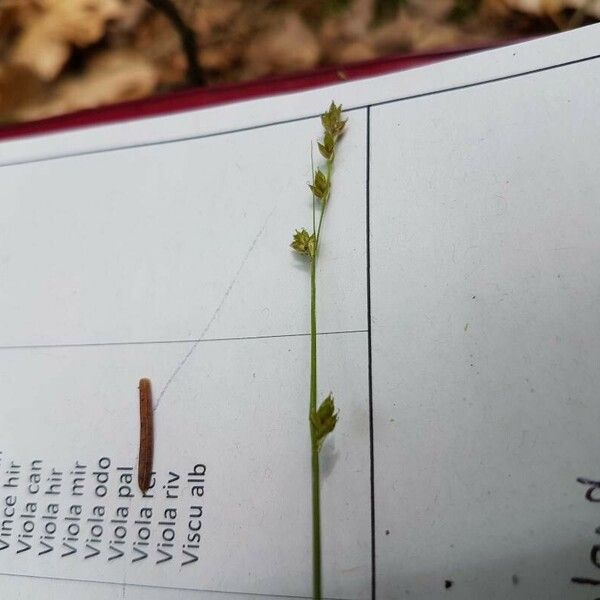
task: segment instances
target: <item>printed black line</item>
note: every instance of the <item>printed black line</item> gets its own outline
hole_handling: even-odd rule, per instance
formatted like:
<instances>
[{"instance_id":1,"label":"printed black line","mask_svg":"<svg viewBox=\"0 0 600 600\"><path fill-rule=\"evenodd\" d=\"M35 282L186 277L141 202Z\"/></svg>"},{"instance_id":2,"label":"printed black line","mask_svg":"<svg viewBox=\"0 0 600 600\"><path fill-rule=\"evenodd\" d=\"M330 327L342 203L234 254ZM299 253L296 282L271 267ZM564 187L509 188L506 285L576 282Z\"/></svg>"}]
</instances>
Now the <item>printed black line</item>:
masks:
<instances>
[{"instance_id":1,"label":"printed black line","mask_svg":"<svg viewBox=\"0 0 600 600\"><path fill-rule=\"evenodd\" d=\"M5 572L0 572L0 576L17 577L31 579L50 581L56 580L57 581L79 583L88 583L112 586L123 586L146 589L168 590L186 592L205 592L219 594L240 595L261 598L276 598L305 600L311 600L311 596L277 594L273 594L254 592L247 592L199 588L174 587L163 585L156 585L107 581L91 579L82 579L54 576L47 576ZM343 598L331 597L325 597L324 600L344 600Z\"/></svg>"},{"instance_id":2,"label":"printed black line","mask_svg":"<svg viewBox=\"0 0 600 600\"><path fill-rule=\"evenodd\" d=\"M320 114L313 114L305 116L287 119L204 134L182 137L173 139L120 146L116 148L106 148L95 150L82 151L27 160L22 160L0 163L0 168L76 157L93 155L111 152L125 151L133 149L204 139L225 135L250 131L318 118ZM483 80L420 93L372 103L354 106L345 110L345 112L351 112L379 106L442 94L510 80L571 66L599 59L600 54L595 55L516 73ZM60 135L60 131L48 135Z\"/></svg>"},{"instance_id":3,"label":"printed black line","mask_svg":"<svg viewBox=\"0 0 600 600\"><path fill-rule=\"evenodd\" d=\"M231 134L242 133L252 131L319 118L320 114L309 115L243 127L209 133L157 141L119 146L114 148L103 148L95 150L82 151L33 159L2 163L0 160L0 168L4 167L38 163L69 158L94 155L112 152L126 151L133 149L165 145L212 138ZM360 110L366 107L357 107L344 110L346 113ZM70 130L52 132L47 135L58 135L69 132ZM115 123L106 123L105 125L110 125ZM2 144L2 140L0 140L0 148ZM5 140L9 142L12 140Z\"/></svg>"},{"instance_id":4,"label":"printed black line","mask_svg":"<svg viewBox=\"0 0 600 600\"><path fill-rule=\"evenodd\" d=\"M303 337L309 337L311 333L290 333L288 334L278 334L247 336L211 338L179 339L171 340L129 341L103 342L77 343L43 344L21 345L1 345L0 350L18 350L68 348L86 348L91 347L145 345L168 344L182 344L205 343L258 340ZM318 332L317 336L339 335L363 333L367 333L367 329L353 329L349 330L329 331Z\"/></svg>"},{"instance_id":5,"label":"printed black line","mask_svg":"<svg viewBox=\"0 0 600 600\"><path fill-rule=\"evenodd\" d=\"M370 107L367 107L367 113L366 134L367 138L366 159L366 265L367 287L367 328L368 368L369 421L370 457L370 485L371 519L371 588L372 600L376 600L376 551L375 506L374 459L374 436L373 413L373 388L372 365L372 330L371 307L371 291L370 232L370 149L371 145L370 132Z\"/></svg>"}]
</instances>

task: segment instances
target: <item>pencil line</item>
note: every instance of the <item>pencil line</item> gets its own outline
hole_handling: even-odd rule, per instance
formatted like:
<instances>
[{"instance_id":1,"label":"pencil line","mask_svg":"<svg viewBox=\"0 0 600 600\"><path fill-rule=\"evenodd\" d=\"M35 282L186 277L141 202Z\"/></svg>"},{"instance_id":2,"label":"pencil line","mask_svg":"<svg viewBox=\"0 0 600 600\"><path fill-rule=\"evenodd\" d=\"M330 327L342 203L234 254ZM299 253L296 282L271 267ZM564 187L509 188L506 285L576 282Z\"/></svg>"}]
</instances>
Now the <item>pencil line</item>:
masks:
<instances>
[{"instance_id":1,"label":"pencil line","mask_svg":"<svg viewBox=\"0 0 600 600\"><path fill-rule=\"evenodd\" d=\"M277 203L274 208L269 213L262 226L254 238L243 257L231 281L225 291L219 303L215 309L210 319L202 331L197 341L193 343L191 347L177 365L161 390L154 406L154 412L158 409L161 402L167 390L193 354L203 338L216 320L241 274L249 258L266 229L268 223L278 207Z\"/></svg>"}]
</instances>

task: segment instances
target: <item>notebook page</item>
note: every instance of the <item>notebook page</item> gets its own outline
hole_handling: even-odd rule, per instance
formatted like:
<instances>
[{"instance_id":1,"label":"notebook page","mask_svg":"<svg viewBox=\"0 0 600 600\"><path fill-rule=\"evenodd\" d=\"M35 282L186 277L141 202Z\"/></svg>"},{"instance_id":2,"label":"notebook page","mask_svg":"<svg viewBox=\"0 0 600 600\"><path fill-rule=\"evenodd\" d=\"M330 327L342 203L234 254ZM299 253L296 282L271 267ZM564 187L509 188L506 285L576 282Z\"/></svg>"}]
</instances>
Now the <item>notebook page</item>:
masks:
<instances>
[{"instance_id":1,"label":"notebook page","mask_svg":"<svg viewBox=\"0 0 600 600\"><path fill-rule=\"evenodd\" d=\"M2 403L4 491L19 507L3 560L3 572L178 588L298 596L310 594L310 504L300 501L309 489L306 405L309 342L305 304L310 289L306 268L288 249L292 232L309 221L310 140L319 135L320 121L315 118L221 136L9 166L2 171L6 217L1 238L9 258L3 270L3 397L11 400ZM324 455L323 518L338 524L325 535L324 550L331 558L326 569L330 594L361 598L370 586L370 503L365 236L366 110L354 112L339 167L337 194L342 200L328 213L327 234L332 242L323 247L322 262L334 266L319 288L323 296L336 299L320 311L322 383L345 398L345 426ZM137 383L141 377L150 377L154 389L156 482L147 499L138 492L135 464L138 442Z\"/></svg>"},{"instance_id":2,"label":"notebook page","mask_svg":"<svg viewBox=\"0 0 600 600\"><path fill-rule=\"evenodd\" d=\"M592 158L600 147L600 127L595 116L600 86L600 61L596 58L576 65L370 109L370 151L371 315L375 458L375 479L378 592L384 599L409 589L411 598L444 598L450 591L462 598L595 598L592 586L570 580L598 576L598 566L589 558L597 539L598 509L585 495L595 485L577 479L597 479L599 453L597 391L599 387L600 319L596 306L600 285L597 266L600 253L600 189Z\"/></svg>"},{"instance_id":3,"label":"notebook page","mask_svg":"<svg viewBox=\"0 0 600 600\"><path fill-rule=\"evenodd\" d=\"M589 160L598 138L593 116L598 76L596 27L366 82L184 114L10 142L0 146L3 217L0 222L2 349L0 423L4 549L0 551L1 587L16 596L115 598L243 597L247 595L310 596L309 442L305 433L308 353L308 274L286 249L293 228L308 224L309 142L320 134L318 114L332 97L348 106L349 129L340 152L321 263L319 321L322 394L334 389L342 412L340 424L324 451L323 501L325 594L333 598L409 597L588 598L590 588L571 583L571 577L593 577L594 509L577 477L594 477L594 331L595 182ZM152 378L156 409L155 485L146 499L136 490L137 380Z\"/></svg>"}]
</instances>

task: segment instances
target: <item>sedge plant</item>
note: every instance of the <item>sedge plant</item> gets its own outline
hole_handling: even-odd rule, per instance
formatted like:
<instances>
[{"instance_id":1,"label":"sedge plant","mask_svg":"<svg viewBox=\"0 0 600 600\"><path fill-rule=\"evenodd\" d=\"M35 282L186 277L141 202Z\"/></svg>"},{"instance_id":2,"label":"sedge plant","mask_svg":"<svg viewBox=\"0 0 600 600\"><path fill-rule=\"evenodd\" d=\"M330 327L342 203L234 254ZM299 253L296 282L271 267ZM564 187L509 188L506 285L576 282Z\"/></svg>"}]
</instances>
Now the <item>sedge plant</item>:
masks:
<instances>
[{"instance_id":1,"label":"sedge plant","mask_svg":"<svg viewBox=\"0 0 600 600\"><path fill-rule=\"evenodd\" d=\"M320 473L319 452L326 436L334 430L338 419L338 415L331 392L318 406L317 401L317 292L317 267L324 217L331 198L332 175L338 142L345 129L346 120L342 119L342 108L332 102L327 112L322 115L323 137L318 143L318 149L324 161L324 166L312 170L312 182L308 185L312 193L312 231L303 228L295 231L291 248L309 261L310 269L310 372L308 420L311 445L311 479L312 501L313 548L313 598L320 600L322 595L321 524L320 497Z\"/></svg>"}]
</instances>

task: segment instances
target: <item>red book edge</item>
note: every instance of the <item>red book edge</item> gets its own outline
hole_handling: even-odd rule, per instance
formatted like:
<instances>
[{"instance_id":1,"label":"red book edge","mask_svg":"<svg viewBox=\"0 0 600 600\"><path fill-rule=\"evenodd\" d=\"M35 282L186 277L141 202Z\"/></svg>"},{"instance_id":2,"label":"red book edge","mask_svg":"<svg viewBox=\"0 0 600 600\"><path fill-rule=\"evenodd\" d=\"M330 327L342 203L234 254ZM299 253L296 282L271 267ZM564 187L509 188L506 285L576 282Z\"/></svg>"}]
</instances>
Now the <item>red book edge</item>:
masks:
<instances>
[{"instance_id":1,"label":"red book edge","mask_svg":"<svg viewBox=\"0 0 600 600\"><path fill-rule=\"evenodd\" d=\"M28 122L7 125L0 127L0 140L4 140L62 131L94 125L107 124L184 111L227 103L311 89L328 85L365 78L421 66L492 47L485 45L431 53L393 56L346 65L326 67L307 72L284 76L271 77L248 82L199 88L191 88L159 94L139 100L119 103Z\"/></svg>"}]
</instances>

